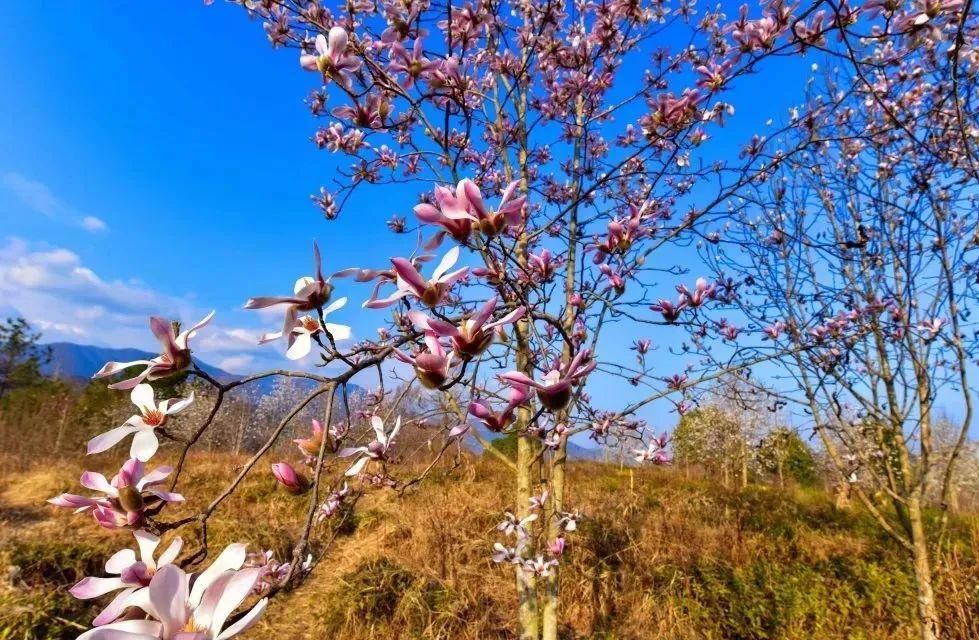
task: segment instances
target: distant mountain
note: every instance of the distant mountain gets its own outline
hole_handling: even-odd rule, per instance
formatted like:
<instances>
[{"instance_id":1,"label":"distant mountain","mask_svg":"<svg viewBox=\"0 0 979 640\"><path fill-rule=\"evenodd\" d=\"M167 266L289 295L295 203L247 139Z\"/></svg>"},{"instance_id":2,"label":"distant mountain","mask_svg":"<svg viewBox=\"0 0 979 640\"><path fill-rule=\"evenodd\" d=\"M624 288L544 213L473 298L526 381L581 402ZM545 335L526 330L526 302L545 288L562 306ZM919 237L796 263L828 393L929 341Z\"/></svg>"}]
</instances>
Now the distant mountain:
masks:
<instances>
[{"instance_id":1,"label":"distant mountain","mask_svg":"<svg viewBox=\"0 0 979 640\"><path fill-rule=\"evenodd\" d=\"M57 342L43 345L50 348L52 357L49 363L42 367L42 373L54 377L82 382L89 380L105 363L111 361L124 362L157 357L159 353L152 353L130 348L110 348L64 342ZM220 382L226 382L241 377L195 359L195 361L203 370Z\"/></svg>"},{"instance_id":2,"label":"distant mountain","mask_svg":"<svg viewBox=\"0 0 979 640\"><path fill-rule=\"evenodd\" d=\"M157 357L159 353L153 353L131 348L112 348L63 342L54 342L43 346L50 347L52 355L51 361L42 367L42 374L49 376L84 383L108 361L124 362ZM268 394L279 384L284 384L297 389L311 389L318 383L314 381L298 378L281 378L274 375L256 381L248 385L248 389L260 395ZM231 373L195 358L194 362L205 372L216 380L223 383L241 378L244 374ZM349 384L347 388L351 393L359 389L357 385ZM245 387L239 387L239 393Z\"/></svg>"},{"instance_id":3,"label":"distant mountain","mask_svg":"<svg viewBox=\"0 0 979 640\"><path fill-rule=\"evenodd\" d=\"M567 451L569 459L581 461L605 461L605 451L600 447L588 447L569 441ZM504 436L490 431L480 424L474 424L473 428L479 431L479 434L485 439L490 442ZM471 450L478 453L484 449L474 437L467 437L465 441Z\"/></svg>"}]
</instances>

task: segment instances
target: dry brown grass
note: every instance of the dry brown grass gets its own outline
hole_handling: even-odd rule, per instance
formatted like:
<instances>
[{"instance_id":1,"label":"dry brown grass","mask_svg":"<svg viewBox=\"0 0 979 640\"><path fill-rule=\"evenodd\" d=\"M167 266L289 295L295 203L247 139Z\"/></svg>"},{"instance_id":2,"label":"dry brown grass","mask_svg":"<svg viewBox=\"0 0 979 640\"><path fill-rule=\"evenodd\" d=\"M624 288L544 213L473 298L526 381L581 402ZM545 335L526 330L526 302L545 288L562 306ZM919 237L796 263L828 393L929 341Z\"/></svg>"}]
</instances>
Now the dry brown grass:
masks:
<instances>
[{"instance_id":1,"label":"dry brown grass","mask_svg":"<svg viewBox=\"0 0 979 640\"><path fill-rule=\"evenodd\" d=\"M859 513L837 511L820 491L781 492L762 486L732 493L668 470L631 470L585 463L572 465L570 503L588 516L571 538L563 579L566 638L888 639L913 637L913 588L899 552ZM391 490L373 490L357 504L354 528L337 538L318 568L299 590L278 595L258 628L247 637L331 638L512 638L513 575L493 565L488 556L501 510L510 507L506 474L492 461L473 458L432 475L418 490L401 497ZM68 461L5 476L0 484L0 548L6 561L30 559L0 596L0 627L0 638L75 637L69 621L89 612L70 600L53 595L123 542L118 534L101 530L85 516L74 516L43 505L46 498L76 486L80 462ZM209 531L212 550L237 539L284 554L299 529L304 501L280 492L262 466L221 509ZM950 537L955 559L941 585L947 629L957 638L975 637L978 526L974 520L958 520ZM178 510L189 512L230 479L238 461L225 456L197 455L182 486L191 501ZM27 616L42 635L31 635L15 622ZM56 562L76 566L58 571Z\"/></svg>"}]
</instances>

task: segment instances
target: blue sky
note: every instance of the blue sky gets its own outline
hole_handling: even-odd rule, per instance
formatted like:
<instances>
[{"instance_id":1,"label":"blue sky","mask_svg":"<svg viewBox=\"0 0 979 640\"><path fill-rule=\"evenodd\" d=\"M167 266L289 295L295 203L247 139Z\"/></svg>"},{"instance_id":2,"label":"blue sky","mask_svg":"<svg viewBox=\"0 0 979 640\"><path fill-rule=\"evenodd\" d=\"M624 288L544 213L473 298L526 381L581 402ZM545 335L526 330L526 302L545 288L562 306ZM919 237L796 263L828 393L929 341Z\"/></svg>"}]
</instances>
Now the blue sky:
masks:
<instances>
[{"instance_id":1,"label":"blue sky","mask_svg":"<svg viewBox=\"0 0 979 640\"><path fill-rule=\"evenodd\" d=\"M0 87L0 315L21 314L43 329L47 339L114 346L154 347L145 318L154 312L193 322L213 307L218 313L214 327L202 333L196 352L205 360L237 373L284 364L280 348L255 346L257 334L278 327L278 315L242 311L240 306L250 295L287 293L295 278L311 270L310 242L318 239L329 271L349 266L378 266L409 247L410 240L387 233L385 223L393 213L409 215L419 187L377 187L363 190L337 223L325 223L308 196L330 180L331 158L308 141L317 125L302 102L316 82L298 67L295 52L272 51L258 23L249 20L241 9L221 3L208 7L193 1L158 7L119 2L57 3L57 12L39 12L24 3L3 3L0 15L6 27L0 50L5 68ZM769 118L782 119L806 79L809 64L774 61L765 76L742 80L732 96L739 110L726 132L734 141L746 138ZM339 293L350 294L351 304L334 319L354 326L355 338L371 335L381 319L358 307L370 290L344 284ZM672 423L667 404L646 414L656 422ZM649 332L630 333L617 348L625 355L630 340ZM619 393L599 385L592 395ZM719 140L722 155L736 147Z\"/></svg>"}]
</instances>

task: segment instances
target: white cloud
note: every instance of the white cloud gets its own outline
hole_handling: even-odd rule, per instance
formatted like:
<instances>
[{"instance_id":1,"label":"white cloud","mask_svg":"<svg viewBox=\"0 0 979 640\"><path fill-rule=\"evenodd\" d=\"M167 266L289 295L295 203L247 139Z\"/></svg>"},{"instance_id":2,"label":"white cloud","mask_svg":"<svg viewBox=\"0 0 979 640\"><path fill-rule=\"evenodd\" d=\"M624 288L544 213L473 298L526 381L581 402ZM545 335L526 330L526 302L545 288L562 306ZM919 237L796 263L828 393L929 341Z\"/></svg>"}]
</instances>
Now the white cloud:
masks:
<instances>
[{"instance_id":1,"label":"white cloud","mask_svg":"<svg viewBox=\"0 0 979 640\"><path fill-rule=\"evenodd\" d=\"M43 340L49 342L61 340L114 347L131 347L154 351L158 345L148 326L148 316L155 315L179 319L186 325L196 322L211 310L202 308L193 298L168 295L135 280L118 280L102 276L84 264L79 255L66 249L35 246L19 239L0 240L0 316L21 315L43 332ZM256 344L263 329L226 325L237 316L244 322L264 323L259 315L233 309L219 313L215 321L199 332L191 346L202 360L233 373L247 373L261 369L280 368L287 362L282 349Z\"/></svg>"},{"instance_id":2,"label":"white cloud","mask_svg":"<svg viewBox=\"0 0 979 640\"><path fill-rule=\"evenodd\" d=\"M220 360L217 365L221 369L230 373L238 373L249 369L255 360L254 356L245 354L236 356L227 357Z\"/></svg>"},{"instance_id":3,"label":"white cloud","mask_svg":"<svg viewBox=\"0 0 979 640\"><path fill-rule=\"evenodd\" d=\"M85 216L81 222L83 228L91 232L97 232L104 231L107 227L106 223L98 217L92 216Z\"/></svg>"},{"instance_id":4,"label":"white cloud","mask_svg":"<svg viewBox=\"0 0 979 640\"><path fill-rule=\"evenodd\" d=\"M103 220L97 217L81 213L55 195L49 187L43 183L16 172L7 172L0 179L0 184L31 210L58 221L79 226L87 231L94 233L105 231L108 227Z\"/></svg>"},{"instance_id":5,"label":"white cloud","mask_svg":"<svg viewBox=\"0 0 979 640\"><path fill-rule=\"evenodd\" d=\"M50 217L56 217L63 205L45 184L29 179L22 175L15 172L8 172L4 175L1 183L26 205L36 211Z\"/></svg>"}]
</instances>

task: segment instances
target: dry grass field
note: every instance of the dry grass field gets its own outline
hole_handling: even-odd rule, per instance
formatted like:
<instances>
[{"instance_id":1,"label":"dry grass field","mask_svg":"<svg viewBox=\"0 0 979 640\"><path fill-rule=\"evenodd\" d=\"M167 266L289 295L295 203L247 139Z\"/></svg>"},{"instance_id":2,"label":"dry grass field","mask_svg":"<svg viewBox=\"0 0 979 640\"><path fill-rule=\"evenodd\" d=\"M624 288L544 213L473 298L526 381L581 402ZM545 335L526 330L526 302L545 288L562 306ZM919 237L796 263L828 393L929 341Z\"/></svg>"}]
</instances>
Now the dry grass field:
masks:
<instances>
[{"instance_id":1,"label":"dry grass field","mask_svg":"<svg viewBox=\"0 0 979 640\"><path fill-rule=\"evenodd\" d=\"M572 464L572 476L588 476L592 482L575 482L572 503L588 517L569 541L569 557L564 575L566 638L667 639L899 639L915 637L912 579L898 551L859 510L838 510L822 490L778 490L763 484L742 491L722 489L675 469L630 470L594 463ZM322 563L300 589L277 596L251 638L514 638L511 610L516 593L511 572L493 565L489 557L500 512L509 506L500 488L506 477L495 461L474 457L430 477L418 490L401 497L391 490L371 490L338 532L318 531L319 540L334 539ZM0 561L6 578L0 592L0 639L71 638L80 632L76 623L95 611L70 597L65 589L84 574L98 575L107 555L129 542L125 536L99 529L84 515L74 516L44 504L46 498L74 487L82 467L78 460L61 460L3 474L0 486ZM212 550L235 540L285 553L299 526L303 501L278 490L269 473L256 473L223 508L210 530ZM974 560L979 549L979 519L958 518L949 529L939 590L945 629L953 638L979 638L979 571ZM188 511L230 477L236 461L228 456L198 454L183 485L190 500L178 510Z\"/></svg>"}]
</instances>

